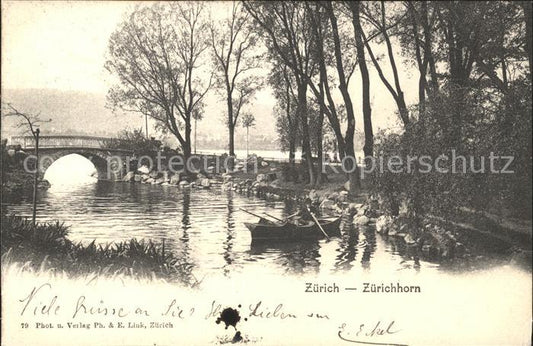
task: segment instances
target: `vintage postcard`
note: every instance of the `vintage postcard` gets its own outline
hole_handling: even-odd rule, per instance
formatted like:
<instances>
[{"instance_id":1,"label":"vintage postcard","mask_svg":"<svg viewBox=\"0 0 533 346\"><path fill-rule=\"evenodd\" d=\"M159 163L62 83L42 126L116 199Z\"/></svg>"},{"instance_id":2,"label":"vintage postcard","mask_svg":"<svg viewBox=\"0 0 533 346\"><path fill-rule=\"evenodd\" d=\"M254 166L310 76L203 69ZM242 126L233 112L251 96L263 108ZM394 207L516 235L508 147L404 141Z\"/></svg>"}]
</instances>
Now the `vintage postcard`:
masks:
<instances>
[{"instance_id":1,"label":"vintage postcard","mask_svg":"<svg viewBox=\"0 0 533 346\"><path fill-rule=\"evenodd\" d=\"M532 325L532 14L530 1L172 1L1 1L1 55L1 245L1 345L408 345L531 345Z\"/></svg>"}]
</instances>

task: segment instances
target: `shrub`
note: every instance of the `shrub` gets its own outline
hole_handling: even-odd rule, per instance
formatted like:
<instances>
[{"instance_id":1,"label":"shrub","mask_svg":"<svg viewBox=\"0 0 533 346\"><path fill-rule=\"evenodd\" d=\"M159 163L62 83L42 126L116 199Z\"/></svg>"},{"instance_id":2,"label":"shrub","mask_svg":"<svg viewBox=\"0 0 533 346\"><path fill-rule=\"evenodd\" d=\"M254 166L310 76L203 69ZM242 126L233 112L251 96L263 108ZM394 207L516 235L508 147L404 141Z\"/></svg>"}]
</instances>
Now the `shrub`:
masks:
<instances>
[{"instance_id":1,"label":"shrub","mask_svg":"<svg viewBox=\"0 0 533 346\"><path fill-rule=\"evenodd\" d=\"M115 274L119 273L136 277L148 278L157 277L192 285L198 284L189 266L183 264L169 251L165 251L164 245L158 246L151 241L133 239L123 242L101 245L97 245L94 241L87 245L80 243L74 243L67 238L69 228L60 222L39 223L34 227L30 220L17 216L11 215L2 217L1 229L2 245L2 256L9 255L11 261L28 262L35 268L51 267L55 270L62 270L74 276L91 273L100 275Z\"/></svg>"},{"instance_id":2,"label":"shrub","mask_svg":"<svg viewBox=\"0 0 533 346\"><path fill-rule=\"evenodd\" d=\"M502 96L483 90L470 88L462 91L463 98L457 99L457 90L444 89L437 95L428 100L427 111L424 116L420 116L401 134L380 134L376 139L375 152L377 156L382 155L385 163L394 154L405 160L407 155L420 157L426 154L434 160L441 154L449 155L449 161L441 161L439 167L452 171L453 166L452 153L466 157L467 173L440 173L433 170L428 173L420 173L420 165L415 164L412 172L392 173L386 169L382 172L376 169L370 178L372 191L382 197L384 207L391 213L396 213L400 202L407 203L409 212L412 216L423 215L429 213L446 217L451 217L462 208L467 208L521 218L531 218L531 105L530 86L526 84L516 83L506 95ZM498 156L513 156L514 160L508 170L514 170L514 174L496 174L489 172L490 168L489 156L491 152ZM475 173L470 170L470 157L474 158L475 167L479 168L484 159L486 171L482 173ZM462 168L462 160L457 160L455 165L459 172ZM501 169L504 161L500 161L494 168Z\"/></svg>"}]
</instances>

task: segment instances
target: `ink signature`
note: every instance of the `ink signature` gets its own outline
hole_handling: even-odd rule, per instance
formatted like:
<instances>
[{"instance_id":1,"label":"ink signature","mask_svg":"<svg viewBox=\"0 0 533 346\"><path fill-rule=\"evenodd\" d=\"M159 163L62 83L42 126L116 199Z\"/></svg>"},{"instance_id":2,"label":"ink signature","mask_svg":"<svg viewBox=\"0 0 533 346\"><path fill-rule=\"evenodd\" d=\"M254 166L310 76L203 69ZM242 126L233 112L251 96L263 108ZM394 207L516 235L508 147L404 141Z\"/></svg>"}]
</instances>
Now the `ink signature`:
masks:
<instances>
[{"instance_id":1,"label":"ink signature","mask_svg":"<svg viewBox=\"0 0 533 346\"><path fill-rule=\"evenodd\" d=\"M405 344L387 342L378 340L372 341L367 341L368 339L373 338L377 339L379 337L396 334L401 331L395 327L395 322L394 320L387 324L380 321L374 324L361 324L352 331L348 331L346 323L344 323L339 327L338 336L341 340L348 342L359 344L372 345L409 346Z\"/></svg>"}]
</instances>

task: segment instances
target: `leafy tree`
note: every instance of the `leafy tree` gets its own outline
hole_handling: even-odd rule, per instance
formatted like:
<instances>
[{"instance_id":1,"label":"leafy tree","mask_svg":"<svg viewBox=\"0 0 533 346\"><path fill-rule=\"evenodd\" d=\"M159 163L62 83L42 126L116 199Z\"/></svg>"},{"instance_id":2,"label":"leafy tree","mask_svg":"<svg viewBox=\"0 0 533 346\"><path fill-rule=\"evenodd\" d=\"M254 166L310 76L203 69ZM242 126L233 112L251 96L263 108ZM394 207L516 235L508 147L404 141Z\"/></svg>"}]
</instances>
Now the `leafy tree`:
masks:
<instances>
[{"instance_id":1,"label":"leafy tree","mask_svg":"<svg viewBox=\"0 0 533 346\"><path fill-rule=\"evenodd\" d=\"M389 33L389 26L393 26L397 25L392 20L387 17L387 7L384 1L380 1L380 3L370 2L366 3L361 10L364 17L373 27L377 33L373 33L374 36L383 38L382 42L386 43L387 52L390 68L392 71L394 87L387 78L384 73L380 63L376 57L361 26L361 35L373 64L380 78L394 99L397 105L399 114L402 121L406 127L409 123L409 112L405 100L404 93L401 87L394 51ZM391 3L392 7L396 4Z\"/></svg>"},{"instance_id":2,"label":"leafy tree","mask_svg":"<svg viewBox=\"0 0 533 346\"><path fill-rule=\"evenodd\" d=\"M346 138L342 135L340 113L336 104L332 96L333 82L334 78L328 75L328 67L336 68L337 73L341 74L345 81L342 85L347 88L348 84L357 64L357 60L350 53L353 47L345 44L354 40L350 37L342 40L338 34L343 32L339 29L331 35L333 30L328 25L328 17L324 10L324 6L316 2L313 6L306 4L311 17L313 34L315 39L315 44L312 52L316 55L315 59L318 61L319 71L319 87L316 87L311 79L310 86L314 93L316 99L328 119L337 141L337 150L342 159L345 155L347 147L352 147L351 143L346 143L346 139L350 140L349 133L352 133L355 128L347 127ZM340 55L340 51L334 49L334 41L336 42L344 53ZM339 61L336 59L337 55L341 57L340 64L335 64ZM351 99L344 99L345 102L351 102ZM346 47L340 47L343 43ZM333 35L337 35L334 39Z\"/></svg>"},{"instance_id":3,"label":"leafy tree","mask_svg":"<svg viewBox=\"0 0 533 346\"><path fill-rule=\"evenodd\" d=\"M418 99L419 116L423 117L425 113L425 109L426 95L430 97L439 90L439 78L436 67L437 48L435 43L437 40L435 36L437 12L434 6L427 1L421 1L419 2L406 2L404 7L406 7L406 12L401 12L396 16L400 17L394 22L400 24L394 28L391 28L398 37L405 54L410 58L415 61L419 72ZM431 79L428 81L428 74Z\"/></svg>"},{"instance_id":4,"label":"leafy tree","mask_svg":"<svg viewBox=\"0 0 533 346\"><path fill-rule=\"evenodd\" d=\"M129 130L127 129L122 131L114 138L107 140L106 147L113 149L122 149L132 151L135 155L140 156L146 155L151 156L155 153L160 149L162 144L161 141L153 139L149 139L143 134L142 129L137 129Z\"/></svg>"},{"instance_id":5,"label":"leafy tree","mask_svg":"<svg viewBox=\"0 0 533 346\"><path fill-rule=\"evenodd\" d=\"M278 135L282 150L289 152L289 163L294 170L295 158L295 153L300 143L301 133L299 130L299 119L296 113L297 97L294 91L295 87L295 83L290 70L286 65L279 63L273 65L268 81L272 88L275 97L277 101L274 111Z\"/></svg>"},{"instance_id":6,"label":"leafy tree","mask_svg":"<svg viewBox=\"0 0 533 346\"><path fill-rule=\"evenodd\" d=\"M365 136L365 143L363 149L365 156L369 157L373 156L373 133L371 115L370 92L370 83L369 74L365 58L365 51L364 42L365 40L361 23L361 13L362 1L355 1L346 3L352 14L352 20L355 38L357 55L361 76L362 90L363 121ZM347 109L348 114L351 112Z\"/></svg>"},{"instance_id":7,"label":"leafy tree","mask_svg":"<svg viewBox=\"0 0 533 346\"><path fill-rule=\"evenodd\" d=\"M420 70L419 105L412 109L412 122L403 133L378 136L377 151L384 154L384 161L396 155L405 159L408 155L420 157L427 156L434 160L442 154L448 155L447 163L441 163L441 168L448 171L421 173L417 166L411 173L375 172L372 179L373 191L387 201L391 212L397 211L398 201L407 201L410 214L418 218L430 214L452 218L468 209L507 216L531 218L531 121L531 85L528 53L523 49L527 44L527 21L522 4L509 2L421 2L407 5L405 21L399 23L397 32L408 58L416 63ZM506 162L491 163L491 155L512 157L513 161L507 169L511 174L492 172L492 165L498 172ZM452 152L466 159L453 160ZM407 44L411 37L415 41ZM432 80L425 80L428 75Z\"/></svg>"},{"instance_id":8,"label":"leafy tree","mask_svg":"<svg viewBox=\"0 0 533 346\"><path fill-rule=\"evenodd\" d=\"M296 151L301 145L301 133L298 114L296 114L297 104L297 97L295 93L295 82L292 76L291 70L283 63L273 64L268 81L272 88L277 102L274 108L274 113L276 120L276 128L278 135L278 140L281 151L288 151L289 155L289 164L284 166L284 177L289 181L298 181L298 172L295 162L295 155Z\"/></svg>"},{"instance_id":9,"label":"leafy tree","mask_svg":"<svg viewBox=\"0 0 533 346\"><path fill-rule=\"evenodd\" d=\"M203 15L204 5L198 2L178 3L157 3L150 6L139 6L116 30L111 36L109 42L109 58L105 65L106 69L119 79L119 84L109 90L108 100L112 107L141 112L156 120L159 126L173 134L178 139L186 159L191 155L191 121L195 114L202 113L204 97L211 85L210 71L205 68L203 58L209 46L207 21Z\"/></svg>"},{"instance_id":10,"label":"leafy tree","mask_svg":"<svg viewBox=\"0 0 533 346\"><path fill-rule=\"evenodd\" d=\"M262 84L261 79L255 75L250 75L250 71L258 67L261 60L256 52L257 37L248 27L250 14L242 9L240 2L234 1L228 18L224 19L221 24L211 24L210 29L211 36L210 41L212 47L213 57L216 68L217 84L225 98L227 106L226 122L229 130L229 155L234 157L234 133L242 110L251 100L254 94Z\"/></svg>"},{"instance_id":11,"label":"leafy tree","mask_svg":"<svg viewBox=\"0 0 533 346\"><path fill-rule=\"evenodd\" d=\"M292 70L292 74L296 84L297 106L296 114L298 115L302 136L302 153L308 172L310 185L314 185L316 173L313 165L311 152L307 97L309 82L315 71L315 65L310 52L313 41L311 35L311 23L304 4L296 1L280 2L256 1L252 2L242 2L245 8L253 18L257 29L264 37L270 56L282 63Z\"/></svg>"}]
</instances>

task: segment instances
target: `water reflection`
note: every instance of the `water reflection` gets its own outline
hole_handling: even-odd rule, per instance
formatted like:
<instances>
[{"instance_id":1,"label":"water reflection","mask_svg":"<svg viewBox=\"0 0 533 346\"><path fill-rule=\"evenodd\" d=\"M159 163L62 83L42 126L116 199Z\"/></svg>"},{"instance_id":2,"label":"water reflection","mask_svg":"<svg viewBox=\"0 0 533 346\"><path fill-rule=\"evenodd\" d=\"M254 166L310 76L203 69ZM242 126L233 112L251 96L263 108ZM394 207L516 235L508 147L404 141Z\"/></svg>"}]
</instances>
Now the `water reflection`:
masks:
<instances>
[{"instance_id":1,"label":"water reflection","mask_svg":"<svg viewBox=\"0 0 533 346\"><path fill-rule=\"evenodd\" d=\"M319 251L320 247L318 241L306 241L304 242L280 244L258 243L259 244L253 243L250 246L251 248L249 252L250 256L260 259L269 257L275 254L275 259L274 261L278 267L282 269L282 273L294 274L313 273L311 272L318 273L320 269L320 255Z\"/></svg>"},{"instance_id":2,"label":"water reflection","mask_svg":"<svg viewBox=\"0 0 533 346\"><path fill-rule=\"evenodd\" d=\"M313 241L304 243L251 245L251 236L243 222L256 222L257 218L239 209L248 209L256 214L266 213L281 218L293 212L295 207L292 203L266 201L252 197L248 198L232 192L222 192L203 190L182 190L169 186L100 182L61 189L52 189L40 192L38 198L38 219L42 221L58 219L71 226L69 237L75 241L105 243L132 239L151 239L158 244L165 243L166 251L172 251L188 272L200 273L200 277L215 272L230 276L234 273L265 271L275 274L284 273L314 273L336 271L353 272L402 270L428 272L453 269L458 266L448 263L444 266L420 260L412 249L406 248L403 242L377 235L373 227L364 227L344 232L341 237L325 241ZM23 216L31 216L31 195L23 195L17 201L13 200L5 206L7 210ZM482 263L487 263L488 259L484 258Z\"/></svg>"},{"instance_id":3,"label":"water reflection","mask_svg":"<svg viewBox=\"0 0 533 346\"><path fill-rule=\"evenodd\" d=\"M191 198L190 194L187 190L182 196L182 206L181 229L181 236L178 228L178 236L180 252L177 255L181 262L185 264L187 270L192 272L196 265L195 264L194 259L191 255L190 239L189 234L189 230L191 227L190 214L190 210Z\"/></svg>"},{"instance_id":4,"label":"water reflection","mask_svg":"<svg viewBox=\"0 0 533 346\"><path fill-rule=\"evenodd\" d=\"M224 268L224 275L229 275L231 266L234 260L233 245L235 228L234 209L232 192L228 190L226 194L227 202L226 227L226 237L223 244L223 250L224 248L223 256L225 263Z\"/></svg>"},{"instance_id":5,"label":"water reflection","mask_svg":"<svg viewBox=\"0 0 533 346\"><path fill-rule=\"evenodd\" d=\"M362 244L364 244L362 257L361 259L361 263L364 269L368 270L370 269L371 259L376 249L376 236L375 227L363 227L363 235L364 239L362 240Z\"/></svg>"},{"instance_id":6,"label":"water reflection","mask_svg":"<svg viewBox=\"0 0 533 346\"><path fill-rule=\"evenodd\" d=\"M352 229L348 229L343 233L337 250L338 254L336 257L335 268L338 271L347 271L351 269L356 258L358 249L357 247L358 243L359 234L358 230Z\"/></svg>"}]
</instances>

